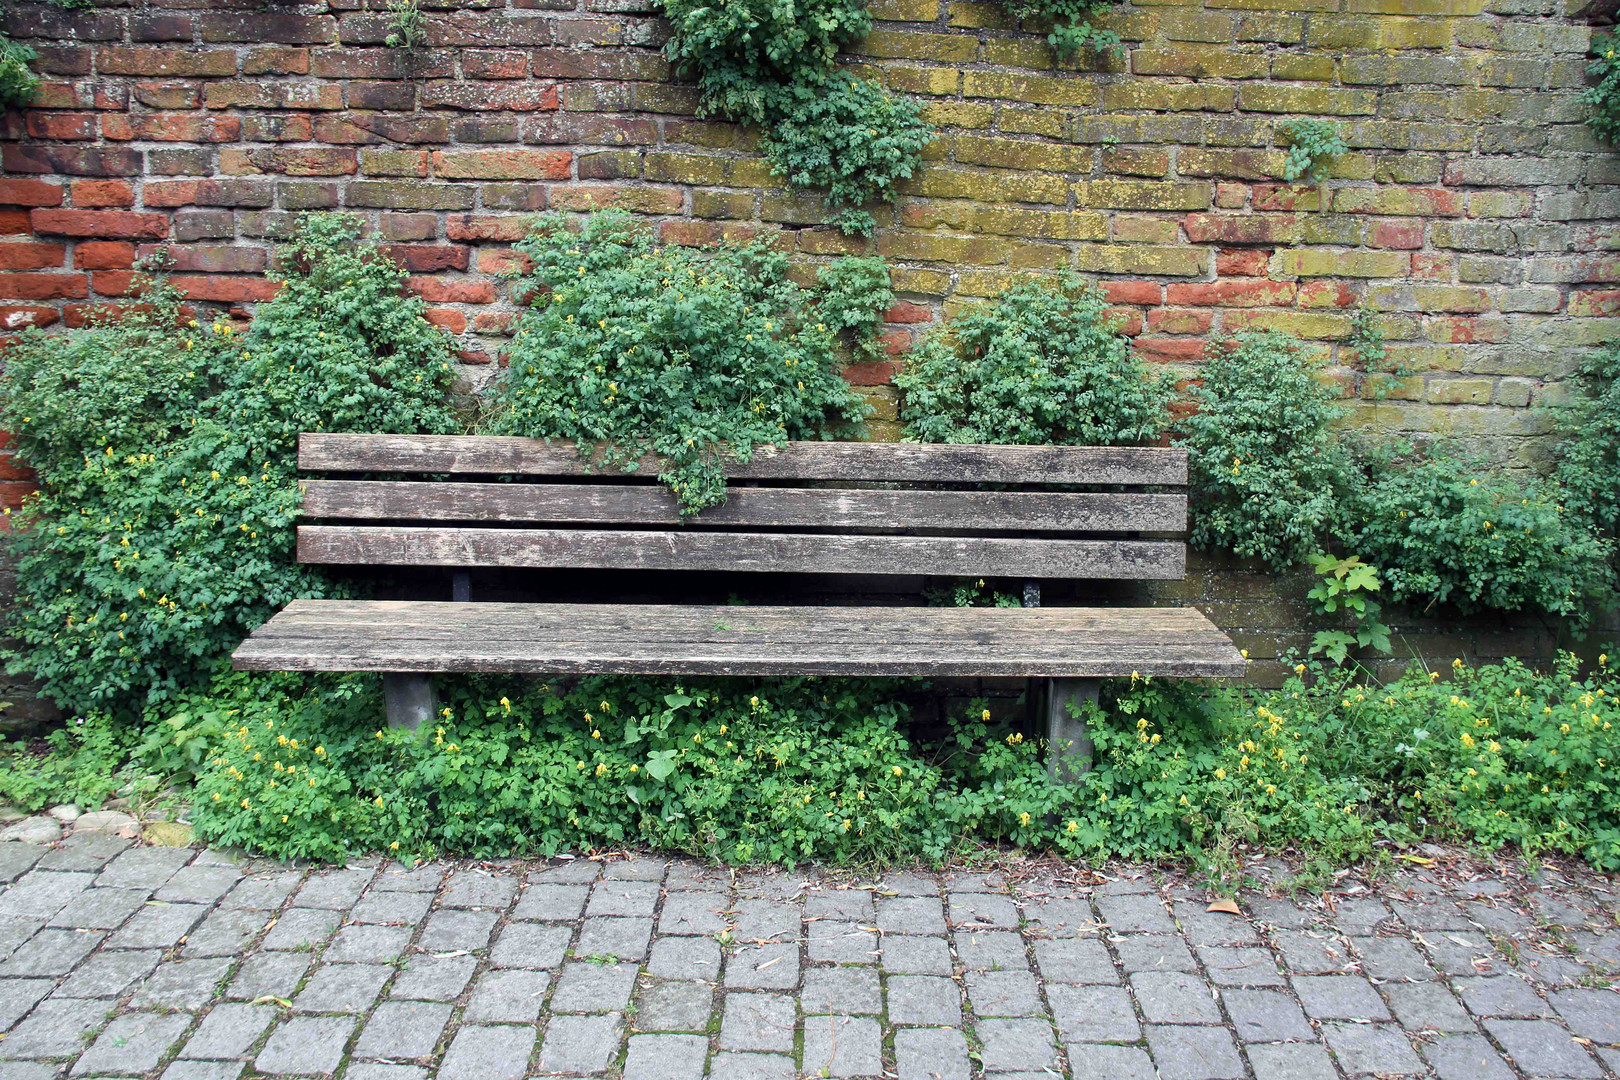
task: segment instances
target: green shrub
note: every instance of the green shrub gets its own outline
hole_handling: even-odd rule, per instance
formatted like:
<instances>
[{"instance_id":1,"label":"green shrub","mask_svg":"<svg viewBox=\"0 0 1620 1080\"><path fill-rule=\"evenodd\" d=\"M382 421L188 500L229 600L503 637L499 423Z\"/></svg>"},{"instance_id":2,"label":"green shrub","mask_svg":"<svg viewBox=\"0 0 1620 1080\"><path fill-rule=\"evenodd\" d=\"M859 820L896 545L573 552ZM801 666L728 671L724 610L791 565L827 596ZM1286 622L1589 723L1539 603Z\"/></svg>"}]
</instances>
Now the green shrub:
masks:
<instances>
[{"instance_id":1,"label":"green shrub","mask_svg":"<svg viewBox=\"0 0 1620 1080\"><path fill-rule=\"evenodd\" d=\"M1577 627L1589 621L1594 606L1612 594L1608 562L1613 546L1594 535L1586 518L1557 505L1555 493L1531 476L1508 476L1440 447L1419 460L1375 467L1371 483L1348 509L1341 541L1345 547L1383 569L1393 599L1420 606L1448 604L1465 613L1486 609L1507 611L1536 610L1567 617Z\"/></svg>"},{"instance_id":2,"label":"green shrub","mask_svg":"<svg viewBox=\"0 0 1620 1080\"><path fill-rule=\"evenodd\" d=\"M1274 331L1250 332L1210 343L1200 382L1190 390L1198 410L1176 423L1173 442L1189 451L1193 545L1227 549L1282 572L1317 551L1335 531L1342 501L1355 489L1353 460L1330 426L1342 415L1333 386L1325 383L1296 340Z\"/></svg>"},{"instance_id":3,"label":"green shrub","mask_svg":"<svg viewBox=\"0 0 1620 1080\"><path fill-rule=\"evenodd\" d=\"M8 671L37 678L47 694L72 711L106 710L124 716L203 682L248 632L293 597L328 594L331 587L319 572L295 564L293 524L297 513L296 438L298 431L449 431L456 427L443 401L451 371L448 340L421 318L422 301L400 296L404 272L358 243L357 221L315 218L282 253L290 265L277 298L262 306L245 342L225 323L184 319L174 293L159 286L145 298L149 310L96 318L87 328L63 335L25 334L10 355L0 423L17 433L24 460L40 465L43 490L27 502L11 539L19 561L19 586L7 631L17 642L6 655Z\"/></svg>"},{"instance_id":4,"label":"green shrub","mask_svg":"<svg viewBox=\"0 0 1620 1080\"><path fill-rule=\"evenodd\" d=\"M39 81L28 65L37 58L35 50L28 46L17 43L0 32L0 108L18 108L26 106L32 101L37 90Z\"/></svg>"},{"instance_id":5,"label":"green shrub","mask_svg":"<svg viewBox=\"0 0 1620 1080\"><path fill-rule=\"evenodd\" d=\"M835 224L847 233L870 235L875 222L862 205L875 198L893 200L893 181L912 175L932 134L915 103L898 97L876 83L833 70L835 57L842 48L865 36L873 23L864 0L742 0L721 6L696 0L660 0L673 29L664 51L680 73L695 76L702 96L701 113L758 125L765 130L763 150L774 172L796 186L826 189Z\"/></svg>"},{"instance_id":6,"label":"green shrub","mask_svg":"<svg viewBox=\"0 0 1620 1080\"><path fill-rule=\"evenodd\" d=\"M833 329L806 310L807 296L787 277L787 258L764 243L720 247L706 259L686 249L660 246L625 214L611 211L590 217L577 236L558 218L546 218L518 247L534 264L523 285L532 290L533 304L522 313L509 354L509 372L492 388L487 432L577 440L583 454L602 441L601 464L632 469L647 451L661 456L661 481L671 485L684 514L724 501L723 453L746 460L758 443L821 437L862 417L864 405L839 374Z\"/></svg>"},{"instance_id":7,"label":"green shrub","mask_svg":"<svg viewBox=\"0 0 1620 1080\"><path fill-rule=\"evenodd\" d=\"M1028 281L1014 285L994 301L981 304L953 320L945 331L929 336L914 349L895 381L903 393L901 414L910 438L925 442L1132 445L1156 441L1166 426L1171 386L1136 357L1127 338L1119 333L1100 294L1074 277L1055 283Z\"/></svg>"},{"instance_id":8,"label":"green shrub","mask_svg":"<svg viewBox=\"0 0 1620 1080\"><path fill-rule=\"evenodd\" d=\"M1612 143L1620 140L1620 61L1617 57L1617 47L1620 43L1620 38L1612 35L1593 39L1594 60L1587 69L1587 74L1597 79L1597 84L1584 92L1580 100L1590 108L1587 123L1600 137Z\"/></svg>"},{"instance_id":9,"label":"green shrub","mask_svg":"<svg viewBox=\"0 0 1620 1080\"><path fill-rule=\"evenodd\" d=\"M873 359L881 355L883 346L877 334L894 299L889 268L882 258L845 256L819 269L817 281L816 308L817 319L835 333L841 334L854 356Z\"/></svg>"},{"instance_id":10,"label":"green shrub","mask_svg":"<svg viewBox=\"0 0 1620 1080\"><path fill-rule=\"evenodd\" d=\"M1600 528L1611 535L1620 534L1620 343L1597 352L1581 367L1580 395L1554 412L1562 435L1554 477L1561 486L1561 498L1566 506L1589 517Z\"/></svg>"}]
</instances>

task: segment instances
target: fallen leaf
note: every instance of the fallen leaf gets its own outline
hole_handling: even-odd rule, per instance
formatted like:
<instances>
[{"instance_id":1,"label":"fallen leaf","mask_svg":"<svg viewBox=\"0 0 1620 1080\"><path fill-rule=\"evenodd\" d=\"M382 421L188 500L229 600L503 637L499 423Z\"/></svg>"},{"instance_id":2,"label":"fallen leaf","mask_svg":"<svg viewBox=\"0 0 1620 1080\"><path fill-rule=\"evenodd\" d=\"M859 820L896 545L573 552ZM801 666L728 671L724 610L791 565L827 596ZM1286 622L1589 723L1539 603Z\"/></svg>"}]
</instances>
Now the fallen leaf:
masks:
<instances>
[{"instance_id":1,"label":"fallen leaf","mask_svg":"<svg viewBox=\"0 0 1620 1080\"><path fill-rule=\"evenodd\" d=\"M1241 909L1234 899L1223 897L1212 902L1206 908L1206 912L1220 912L1241 915Z\"/></svg>"}]
</instances>

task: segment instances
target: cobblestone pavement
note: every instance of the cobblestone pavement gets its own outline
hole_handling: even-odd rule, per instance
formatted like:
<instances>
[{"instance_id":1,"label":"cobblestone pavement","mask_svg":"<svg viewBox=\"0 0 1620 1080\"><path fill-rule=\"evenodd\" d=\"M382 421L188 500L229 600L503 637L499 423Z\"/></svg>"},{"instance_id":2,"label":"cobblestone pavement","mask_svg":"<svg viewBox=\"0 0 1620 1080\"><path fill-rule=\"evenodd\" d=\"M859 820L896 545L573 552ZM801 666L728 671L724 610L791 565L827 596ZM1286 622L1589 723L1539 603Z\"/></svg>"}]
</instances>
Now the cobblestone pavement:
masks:
<instances>
[{"instance_id":1,"label":"cobblestone pavement","mask_svg":"<svg viewBox=\"0 0 1620 1080\"><path fill-rule=\"evenodd\" d=\"M408 868L378 863L308 872L181 848L140 847L104 834L73 837L54 847L0 844L0 1078L141 1076L175 1080L334 1075L350 1080L507 1080L549 1074L655 1080L829 1077L1170 1080L1434 1076L1446 1080L1615 1077L1620 1067L1620 889L1612 879L1545 867L1529 880L1515 863L1490 872L1446 856L1436 868L1405 868L1372 887L1341 875L1326 894L1242 893L1240 915L1208 911L1207 896L1188 880L1152 870L1013 863L993 872L893 873L873 881L832 873L746 873L648 857Z\"/></svg>"}]
</instances>

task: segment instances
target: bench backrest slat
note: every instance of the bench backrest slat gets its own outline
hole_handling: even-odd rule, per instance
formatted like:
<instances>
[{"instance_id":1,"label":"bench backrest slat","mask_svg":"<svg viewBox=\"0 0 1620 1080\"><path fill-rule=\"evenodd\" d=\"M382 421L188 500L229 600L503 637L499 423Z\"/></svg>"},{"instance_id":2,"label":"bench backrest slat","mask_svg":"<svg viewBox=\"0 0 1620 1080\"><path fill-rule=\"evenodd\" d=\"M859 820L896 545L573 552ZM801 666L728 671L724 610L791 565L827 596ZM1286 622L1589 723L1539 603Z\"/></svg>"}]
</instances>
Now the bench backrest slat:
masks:
<instances>
[{"instance_id":1,"label":"bench backrest slat","mask_svg":"<svg viewBox=\"0 0 1620 1080\"><path fill-rule=\"evenodd\" d=\"M792 442L756 448L751 461L728 463L725 474L735 479L898 482L1132 486L1154 485L1185 486L1188 474L1185 450L1151 448L875 443ZM592 467L581 458L572 442L496 436L431 436L305 433L300 438L299 468L309 471L386 473L397 472L466 475L557 476L610 476L616 481L655 481L657 463L648 461L638 474L624 474L615 468Z\"/></svg>"},{"instance_id":2,"label":"bench backrest slat","mask_svg":"<svg viewBox=\"0 0 1620 1080\"><path fill-rule=\"evenodd\" d=\"M628 530L567 530L346 526L301 526L298 541L299 561L328 564L670 570L1120 579L1179 579L1185 575L1185 549L1181 542L909 536L844 536L824 534Z\"/></svg>"},{"instance_id":3,"label":"bench backrest slat","mask_svg":"<svg viewBox=\"0 0 1620 1080\"><path fill-rule=\"evenodd\" d=\"M1181 532L1186 528L1186 495L1130 492L1072 492L754 487L731 487L724 504L704 510L683 523L673 496L663 485L543 484L465 482L438 484L403 481L303 480L303 512L307 517L340 520L754 527L761 528L940 529L994 532Z\"/></svg>"}]
</instances>

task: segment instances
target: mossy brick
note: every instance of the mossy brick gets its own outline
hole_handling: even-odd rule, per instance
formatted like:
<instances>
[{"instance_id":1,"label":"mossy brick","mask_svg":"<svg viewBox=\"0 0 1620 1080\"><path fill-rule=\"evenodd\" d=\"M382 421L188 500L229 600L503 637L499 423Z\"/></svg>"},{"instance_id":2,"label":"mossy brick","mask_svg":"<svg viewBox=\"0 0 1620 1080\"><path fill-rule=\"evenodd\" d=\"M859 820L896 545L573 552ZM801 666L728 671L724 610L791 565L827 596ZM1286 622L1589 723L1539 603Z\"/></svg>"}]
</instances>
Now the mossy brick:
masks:
<instances>
[{"instance_id":1,"label":"mossy brick","mask_svg":"<svg viewBox=\"0 0 1620 1080\"><path fill-rule=\"evenodd\" d=\"M1102 154L1104 173L1155 178L1164 178L1169 172L1169 153L1163 150L1140 148L1116 148L1106 149Z\"/></svg>"},{"instance_id":2,"label":"mossy brick","mask_svg":"<svg viewBox=\"0 0 1620 1080\"><path fill-rule=\"evenodd\" d=\"M908 227L926 229L943 227L966 233L1010 236L1051 240L1105 240L1108 235L1108 218L1100 213L1029 210L966 202L915 202L903 204L899 210L902 223Z\"/></svg>"},{"instance_id":3,"label":"mossy brick","mask_svg":"<svg viewBox=\"0 0 1620 1080\"><path fill-rule=\"evenodd\" d=\"M1003 99L1034 104L1087 106L1095 105L1100 99L1099 89L1088 80L1006 72L969 70L963 73L963 93L965 97Z\"/></svg>"},{"instance_id":4,"label":"mossy brick","mask_svg":"<svg viewBox=\"0 0 1620 1080\"><path fill-rule=\"evenodd\" d=\"M97 73L106 76L159 76L205 78L233 77L237 72L237 56L234 50L200 50L130 46L99 47L95 51Z\"/></svg>"},{"instance_id":5,"label":"mossy brick","mask_svg":"<svg viewBox=\"0 0 1620 1080\"><path fill-rule=\"evenodd\" d=\"M1207 209L1211 204L1212 191L1209 183L1201 182L1169 183L1121 180L1080 181L1075 187L1078 204L1083 207L1134 210L1161 210L1165 211Z\"/></svg>"},{"instance_id":6,"label":"mossy brick","mask_svg":"<svg viewBox=\"0 0 1620 1080\"><path fill-rule=\"evenodd\" d=\"M1410 265L1409 256L1395 252L1357 251L1339 251L1312 248L1280 251L1271 256L1270 269L1273 277L1326 277L1339 276L1359 278L1392 278L1404 276Z\"/></svg>"},{"instance_id":7,"label":"mossy brick","mask_svg":"<svg viewBox=\"0 0 1620 1080\"><path fill-rule=\"evenodd\" d=\"M1031 134L1074 141L1075 119L1073 114L1065 110L1051 108L1019 107L1010 104L1001 107L998 125L1001 132L1012 134ZM995 107L983 106L993 116ZM971 125L989 127L989 120L984 124Z\"/></svg>"},{"instance_id":8,"label":"mossy brick","mask_svg":"<svg viewBox=\"0 0 1620 1080\"><path fill-rule=\"evenodd\" d=\"M1452 30L1450 20L1388 16L1372 20L1362 15L1337 15L1323 14L1312 16L1307 27L1306 44L1312 48L1331 49L1443 49L1451 44Z\"/></svg>"},{"instance_id":9,"label":"mossy brick","mask_svg":"<svg viewBox=\"0 0 1620 1080\"><path fill-rule=\"evenodd\" d=\"M1300 289L1296 282L1276 282L1263 279L1223 279L1212 282L1174 283L1167 285L1165 299L1168 304L1191 307L1258 308L1292 306Z\"/></svg>"},{"instance_id":10,"label":"mossy brick","mask_svg":"<svg viewBox=\"0 0 1620 1080\"><path fill-rule=\"evenodd\" d=\"M1443 221L1434 223L1431 230L1431 242L1435 247L1469 251L1483 251L1507 254L1565 250L1568 245L1568 227L1553 225L1537 225L1488 220L1484 221Z\"/></svg>"},{"instance_id":11,"label":"mossy brick","mask_svg":"<svg viewBox=\"0 0 1620 1080\"><path fill-rule=\"evenodd\" d=\"M995 119L995 106L958 101L923 101L921 112L922 120L936 128L952 127L974 129L989 128ZM1035 132L1042 135L1048 132Z\"/></svg>"},{"instance_id":12,"label":"mossy brick","mask_svg":"<svg viewBox=\"0 0 1620 1080\"><path fill-rule=\"evenodd\" d=\"M946 262L961 265L987 266L1004 265L1009 261L1011 246L1009 240L993 237L979 237L905 231L886 233L878 238L877 252L888 259L910 262Z\"/></svg>"},{"instance_id":13,"label":"mossy brick","mask_svg":"<svg viewBox=\"0 0 1620 1080\"><path fill-rule=\"evenodd\" d=\"M949 5L949 26L967 29L996 29L1005 30L1017 28L1018 22L1005 4L975 2L971 0L959 0Z\"/></svg>"},{"instance_id":14,"label":"mossy brick","mask_svg":"<svg viewBox=\"0 0 1620 1080\"><path fill-rule=\"evenodd\" d=\"M757 196L752 192L743 192L716 190L693 190L692 195L692 214L696 217L710 219L744 219L753 217Z\"/></svg>"},{"instance_id":15,"label":"mossy brick","mask_svg":"<svg viewBox=\"0 0 1620 1080\"><path fill-rule=\"evenodd\" d=\"M1174 219L1122 214L1112 218L1111 239L1117 243L1134 243L1167 244L1175 243L1179 235L1178 224Z\"/></svg>"},{"instance_id":16,"label":"mossy brick","mask_svg":"<svg viewBox=\"0 0 1620 1080\"><path fill-rule=\"evenodd\" d=\"M1296 297L1297 307L1309 309L1336 308L1340 309L1354 307L1358 302L1357 296L1345 282L1319 279L1300 284ZM1392 323L1387 325L1379 324L1387 336L1401 336L1400 329Z\"/></svg>"},{"instance_id":17,"label":"mossy brick","mask_svg":"<svg viewBox=\"0 0 1620 1080\"><path fill-rule=\"evenodd\" d=\"M1303 312L1245 308L1230 310L1223 317L1223 325L1229 330L1256 329L1268 329L1280 331L1308 340L1340 340L1350 336L1351 320L1345 315L1320 312Z\"/></svg>"},{"instance_id":18,"label":"mossy brick","mask_svg":"<svg viewBox=\"0 0 1620 1080\"><path fill-rule=\"evenodd\" d=\"M1340 69L1333 56L1319 54L1300 54L1280 53L1272 58L1271 77L1275 80L1332 82Z\"/></svg>"},{"instance_id":19,"label":"mossy brick","mask_svg":"<svg viewBox=\"0 0 1620 1080\"><path fill-rule=\"evenodd\" d=\"M1062 178L1039 173L955 168L925 168L920 174L897 185L900 190L929 197L942 198L961 198L997 203L1032 203L1065 204L1069 201L1070 183Z\"/></svg>"},{"instance_id":20,"label":"mossy brick","mask_svg":"<svg viewBox=\"0 0 1620 1080\"><path fill-rule=\"evenodd\" d=\"M599 152L579 154L577 164L577 176L583 180L613 180L639 177L643 175L643 159L638 153L631 151L597 151Z\"/></svg>"},{"instance_id":21,"label":"mossy brick","mask_svg":"<svg viewBox=\"0 0 1620 1080\"><path fill-rule=\"evenodd\" d=\"M1109 84L1103 88L1102 105L1109 110L1201 111L1227 112L1235 106L1236 92L1234 87L1209 84L1174 84L1133 80L1128 82Z\"/></svg>"},{"instance_id":22,"label":"mossy brick","mask_svg":"<svg viewBox=\"0 0 1620 1080\"><path fill-rule=\"evenodd\" d=\"M452 124L453 137L457 142L478 144L501 143L512 143L521 141L522 123L516 117L473 116L456 118ZM581 139L590 142L614 140ZM547 115L546 120L555 118Z\"/></svg>"},{"instance_id":23,"label":"mossy brick","mask_svg":"<svg viewBox=\"0 0 1620 1080\"><path fill-rule=\"evenodd\" d=\"M1371 115L1376 112L1377 94L1370 91L1323 87L1303 87L1249 84L1239 88L1238 105L1239 110L1272 113L1295 113L1338 116Z\"/></svg>"},{"instance_id":24,"label":"mossy brick","mask_svg":"<svg viewBox=\"0 0 1620 1080\"><path fill-rule=\"evenodd\" d=\"M976 36L963 34L946 34L907 30L875 29L849 49L851 54L896 59L929 60L958 63L975 61L978 56L979 43Z\"/></svg>"},{"instance_id":25,"label":"mossy brick","mask_svg":"<svg viewBox=\"0 0 1620 1080\"><path fill-rule=\"evenodd\" d=\"M1499 309L1504 312L1527 313L1548 313L1557 311L1562 301L1562 295L1557 288L1532 287L1510 288L1503 292L1499 301Z\"/></svg>"},{"instance_id":26,"label":"mossy brick","mask_svg":"<svg viewBox=\"0 0 1620 1080\"><path fill-rule=\"evenodd\" d=\"M998 295L1027 276L1016 271L1001 271L974 269L961 271L958 276L955 292L956 296L977 297L988 297Z\"/></svg>"},{"instance_id":27,"label":"mossy brick","mask_svg":"<svg viewBox=\"0 0 1620 1080\"><path fill-rule=\"evenodd\" d=\"M1049 172L1090 172L1096 155L1091 148L964 133L955 135L954 154L957 163L1013 169L1038 169Z\"/></svg>"},{"instance_id":28,"label":"mossy brick","mask_svg":"<svg viewBox=\"0 0 1620 1080\"><path fill-rule=\"evenodd\" d=\"M432 151L433 172L438 177L454 179L512 180L564 180L570 178L573 155L570 151L560 150L495 149L467 151Z\"/></svg>"},{"instance_id":29,"label":"mossy brick","mask_svg":"<svg viewBox=\"0 0 1620 1080\"><path fill-rule=\"evenodd\" d=\"M1458 86L1474 85L1479 79L1479 62L1468 56L1349 55L1344 57L1339 67L1341 80L1347 85L1398 85L1408 87L1425 85Z\"/></svg>"},{"instance_id":30,"label":"mossy brick","mask_svg":"<svg viewBox=\"0 0 1620 1080\"><path fill-rule=\"evenodd\" d=\"M1251 149L1239 150L1210 150L1195 148L1182 148L1177 155L1176 169L1179 176L1249 179L1269 179L1280 175L1286 156L1284 151Z\"/></svg>"},{"instance_id":31,"label":"mossy brick","mask_svg":"<svg viewBox=\"0 0 1620 1080\"><path fill-rule=\"evenodd\" d=\"M718 156L656 151L646 154L643 163L643 174L646 179L661 182L700 185L722 185L729 179L729 160Z\"/></svg>"},{"instance_id":32,"label":"mossy brick","mask_svg":"<svg viewBox=\"0 0 1620 1080\"><path fill-rule=\"evenodd\" d=\"M553 84L526 80L512 83L445 81L429 81L420 88L420 97L422 108L446 107L470 111L513 111L522 112L556 110L560 105L558 87Z\"/></svg>"},{"instance_id":33,"label":"mossy brick","mask_svg":"<svg viewBox=\"0 0 1620 1080\"><path fill-rule=\"evenodd\" d=\"M1575 283L1598 282L1604 283L1620 281L1620 256L1569 256L1565 257L1547 257L1531 261L1526 268L1526 280L1531 283Z\"/></svg>"},{"instance_id":34,"label":"mossy brick","mask_svg":"<svg viewBox=\"0 0 1620 1080\"><path fill-rule=\"evenodd\" d=\"M1059 66L1055 52L1045 41L1023 39L993 38L985 43L981 61L987 64L1035 69L1048 69Z\"/></svg>"},{"instance_id":35,"label":"mossy brick","mask_svg":"<svg viewBox=\"0 0 1620 1080\"><path fill-rule=\"evenodd\" d=\"M368 176L406 177L424 178L430 174L431 156L428 151L396 150L368 150L360 152L360 170Z\"/></svg>"},{"instance_id":36,"label":"mossy brick","mask_svg":"<svg viewBox=\"0 0 1620 1080\"><path fill-rule=\"evenodd\" d=\"M941 11L939 0L875 0L868 7L874 19L889 21L916 22L935 22Z\"/></svg>"},{"instance_id":37,"label":"mossy brick","mask_svg":"<svg viewBox=\"0 0 1620 1080\"><path fill-rule=\"evenodd\" d=\"M911 296L932 297L942 297L949 291L951 283L949 272L935 269L908 267L896 267L891 270L892 289L897 293Z\"/></svg>"},{"instance_id":38,"label":"mossy brick","mask_svg":"<svg viewBox=\"0 0 1620 1080\"><path fill-rule=\"evenodd\" d=\"M1270 140L1271 123L1258 117L1243 115L1216 115L1204 118L1204 142L1211 147L1252 149L1264 147Z\"/></svg>"},{"instance_id":39,"label":"mossy brick","mask_svg":"<svg viewBox=\"0 0 1620 1080\"><path fill-rule=\"evenodd\" d=\"M685 206L685 192L679 188L647 186L614 186L587 184L557 185L549 189L548 200L552 208L565 211L589 212L610 208L619 208L644 214L680 214Z\"/></svg>"},{"instance_id":40,"label":"mossy brick","mask_svg":"<svg viewBox=\"0 0 1620 1080\"><path fill-rule=\"evenodd\" d=\"M1437 184L1441 178L1444 162L1438 155L1414 153L1380 154L1377 159L1373 179L1381 184Z\"/></svg>"},{"instance_id":41,"label":"mossy brick","mask_svg":"<svg viewBox=\"0 0 1620 1080\"><path fill-rule=\"evenodd\" d=\"M1235 35L1235 17L1228 15L1189 10L1167 11L1160 14L1158 22L1161 35L1169 41L1207 43L1233 42Z\"/></svg>"},{"instance_id":42,"label":"mossy brick","mask_svg":"<svg viewBox=\"0 0 1620 1080\"><path fill-rule=\"evenodd\" d=\"M1164 144L1168 143L1195 144L1203 140L1205 126L1201 117L1191 115L1098 115L1096 116L1076 116L1071 137L1074 142L1089 143Z\"/></svg>"},{"instance_id":43,"label":"mossy brick","mask_svg":"<svg viewBox=\"0 0 1620 1080\"><path fill-rule=\"evenodd\" d=\"M1438 188L1381 186L1375 187L1336 188L1332 194L1332 209L1340 213L1373 214L1388 216L1459 217L1464 213L1464 197L1462 193Z\"/></svg>"},{"instance_id":44,"label":"mossy brick","mask_svg":"<svg viewBox=\"0 0 1620 1080\"><path fill-rule=\"evenodd\" d=\"M544 185L527 183L481 184L480 193L483 207L487 210L526 212L545 210L548 206L548 193Z\"/></svg>"},{"instance_id":45,"label":"mossy brick","mask_svg":"<svg viewBox=\"0 0 1620 1080\"><path fill-rule=\"evenodd\" d=\"M1238 42L1249 42L1287 44L1296 44L1303 40L1305 20L1297 15L1268 14L1240 16L1236 27L1235 38Z\"/></svg>"},{"instance_id":46,"label":"mossy brick","mask_svg":"<svg viewBox=\"0 0 1620 1080\"><path fill-rule=\"evenodd\" d=\"M348 207L399 210L470 210L474 204L475 192L472 186L455 184L431 184L401 180L357 180L349 183L345 191L345 202Z\"/></svg>"},{"instance_id":47,"label":"mossy brick","mask_svg":"<svg viewBox=\"0 0 1620 1080\"><path fill-rule=\"evenodd\" d=\"M1467 195L1467 215L1472 218L1514 218L1528 216L1536 203L1532 192L1520 190L1488 191L1470 191Z\"/></svg>"},{"instance_id":48,"label":"mossy brick","mask_svg":"<svg viewBox=\"0 0 1620 1080\"><path fill-rule=\"evenodd\" d=\"M1574 290L1569 294L1567 312L1574 317L1609 317L1620 316L1620 290Z\"/></svg>"},{"instance_id":49,"label":"mossy brick","mask_svg":"<svg viewBox=\"0 0 1620 1080\"><path fill-rule=\"evenodd\" d=\"M1188 45L1179 47L1139 48L1131 52L1131 71L1138 76L1177 76L1193 78L1259 79L1268 75L1269 58L1262 52L1243 52L1232 49L1204 48Z\"/></svg>"},{"instance_id":50,"label":"mossy brick","mask_svg":"<svg viewBox=\"0 0 1620 1080\"><path fill-rule=\"evenodd\" d=\"M1489 377L1477 376L1434 376L1425 381L1424 400L1434 404L1457 405L1485 405L1491 402L1495 389L1495 380Z\"/></svg>"},{"instance_id":51,"label":"mossy brick","mask_svg":"<svg viewBox=\"0 0 1620 1080\"><path fill-rule=\"evenodd\" d=\"M282 182L275 185L277 205L284 210L321 210L334 209L341 205L341 189L338 184L329 182Z\"/></svg>"},{"instance_id":52,"label":"mossy brick","mask_svg":"<svg viewBox=\"0 0 1620 1080\"><path fill-rule=\"evenodd\" d=\"M780 178L762 158L741 158L730 163L729 182L732 186L762 188L778 188L783 185Z\"/></svg>"},{"instance_id":53,"label":"mossy brick","mask_svg":"<svg viewBox=\"0 0 1620 1080\"><path fill-rule=\"evenodd\" d=\"M1088 16L1087 20L1095 29L1115 33L1125 42L1141 42L1156 37L1159 33L1165 14L1141 10L1133 10L1123 7L1094 9ZM1043 36L1052 29L1049 22L1040 26L1025 27ZM1094 69L1118 72L1123 69L1114 66Z\"/></svg>"},{"instance_id":54,"label":"mossy brick","mask_svg":"<svg viewBox=\"0 0 1620 1080\"><path fill-rule=\"evenodd\" d=\"M229 109L233 108L262 109L337 110L344 108L342 87L335 84L319 84L304 82L268 83L228 82L208 83L203 89L203 104L207 109Z\"/></svg>"},{"instance_id":55,"label":"mossy brick","mask_svg":"<svg viewBox=\"0 0 1620 1080\"><path fill-rule=\"evenodd\" d=\"M1211 256L1208 250L1181 245L1083 244L1076 248L1076 268L1083 272L1188 277L1209 274Z\"/></svg>"},{"instance_id":56,"label":"mossy brick","mask_svg":"<svg viewBox=\"0 0 1620 1080\"><path fill-rule=\"evenodd\" d=\"M940 96L954 95L958 92L961 74L959 69L951 67L919 67L907 65L891 65L884 70L888 87L898 92Z\"/></svg>"},{"instance_id":57,"label":"mossy brick","mask_svg":"<svg viewBox=\"0 0 1620 1080\"><path fill-rule=\"evenodd\" d=\"M1297 242L1302 237L1302 227L1296 215L1266 214L1190 214L1183 221L1189 240L1195 243L1217 243L1225 245L1262 245L1289 244Z\"/></svg>"},{"instance_id":58,"label":"mossy brick","mask_svg":"<svg viewBox=\"0 0 1620 1080\"><path fill-rule=\"evenodd\" d=\"M764 192L761 198L760 209L760 220L776 223L801 225L818 224L824 222L828 214L825 200L819 192L805 191L797 189L779 189Z\"/></svg>"},{"instance_id":59,"label":"mossy brick","mask_svg":"<svg viewBox=\"0 0 1620 1080\"><path fill-rule=\"evenodd\" d=\"M1461 125L1381 120L1377 121L1348 121L1342 125L1341 132L1350 146L1359 149L1387 149L1409 151L1467 151L1473 148L1475 141L1475 129ZM1430 182L1439 182L1440 176L1436 173Z\"/></svg>"},{"instance_id":60,"label":"mossy brick","mask_svg":"<svg viewBox=\"0 0 1620 1080\"><path fill-rule=\"evenodd\" d=\"M1036 270L1068 268L1072 265L1073 258L1070 249L1066 246L1025 242L1014 242L1011 247L1008 260L1009 265L1016 268Z\"/></svg>"},{"instance_id":61,"label":"mossy brick","mask_svg":"<svg viewBox=\"0 0 1620 1080\"><path fill-rule=\"evenodd\" d=\"M1612 188L1605 190L1588 190L1576 192L1559 192L1546 195L1541 199L1538 215L1542 220L1551 222L1568 221L1602 220L1609 221L1620 219L1620 188Z\"/></svg>"},{"instance_id":62,"label":"mossy brick","mask_svg":"<svg viewBox=\"0 0 1620 1080\"><path fill-rule=\"evenodd\" d=\"M1581 160L1547 159L1529 159L1521 157L1478 157L1451 160L1446 170L1445 183L1456 186L1504 187L1578 183L1583 177L1585 162Z\"/></svg>"}]
</instances>

